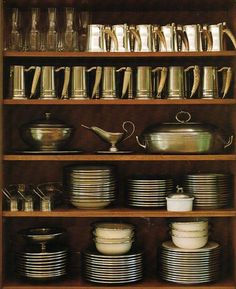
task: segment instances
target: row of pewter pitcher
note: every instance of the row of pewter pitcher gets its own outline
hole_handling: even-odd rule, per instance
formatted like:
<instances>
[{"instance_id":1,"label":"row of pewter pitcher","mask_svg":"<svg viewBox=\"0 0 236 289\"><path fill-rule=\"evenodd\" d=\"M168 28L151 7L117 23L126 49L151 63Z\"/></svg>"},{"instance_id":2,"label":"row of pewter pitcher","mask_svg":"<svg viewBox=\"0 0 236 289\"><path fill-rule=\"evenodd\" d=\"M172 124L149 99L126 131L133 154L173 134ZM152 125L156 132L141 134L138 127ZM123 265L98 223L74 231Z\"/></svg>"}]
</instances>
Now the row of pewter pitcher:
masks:
<instances>
[{"instance_id":1,"label":"row of pewter pitcher","mask_svg":"<svg viewBox=\"0 0 236 289\"><path fill-rule=\"evenodd\" d=\"M142 24L136 25L118 24L114 25L92 24L88 25L88 30L86 51L93 52L101 52L105 51L120 52L146 52L159 51L163 52L184 51L221 51L225 49L224 40L224 36L227 35L236 50L236 40L232 32L227 26L225 22L209 25L207 24L197 24L185 25L172 23L163 26L155 24Z\"/></svg>"},{"instance_id":2,"label":"row of pewter pitcher","mask_svg":"<svg viewBox=\"0 0 236 289\"><path fill-rule=\"evenodd\" d=\"M10 98L17 99L33 98L48 99L66 98L77 99L84 99L89 98L96 99L100 98L105 99L127 98L144 99L160 98L177 99L198 97L206 99L225 98L229 91L232 80L232 67L227 67L204 66L202 67L195 65L187 67L180 66L158 67L152 68L151 66L123 67L117 68L113 66L95 67L88 68L84 66L62 67L57 68L53 66L34 66L27 68L20 65L15 65L10 67ZM64 81L62 86L61 93L57 92L57 87L55 79L55 73L64 70ZM35 70L29 90L28 95L26 95L26 86L25 73L31 70ZM38 93L37 87L40 81L40 88ZM193 71L192 75L189 73Z\"/></svg>"}]
</instances>

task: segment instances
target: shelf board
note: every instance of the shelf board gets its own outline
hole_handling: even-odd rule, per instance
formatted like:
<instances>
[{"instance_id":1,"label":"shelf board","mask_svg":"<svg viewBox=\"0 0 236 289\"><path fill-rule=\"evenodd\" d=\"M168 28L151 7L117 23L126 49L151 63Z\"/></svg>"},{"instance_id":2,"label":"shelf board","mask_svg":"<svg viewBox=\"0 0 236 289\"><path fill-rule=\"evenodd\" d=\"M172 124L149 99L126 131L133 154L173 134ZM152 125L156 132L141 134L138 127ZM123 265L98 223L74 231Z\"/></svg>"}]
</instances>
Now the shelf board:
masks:
<instances>
[{"instance_id":1,"label":"shelf board","mask_svg":"<svg viewBox=\"0 0 236 289\"><path fill-rule=\"evenodd\" d=\"M145 58L149 58L184 57L236 57L236 51L214 51L210 52L206 51L202 52L60 52L56 51L36 52L30 52L8 51L4 51L2 56L6 58L21 57L30 58L34 57L51 58L60 58L60 57L64 58L68 57L69 58L98 58L96 57L103 58L138 58L136 57Z\"/></svg>"},{"instance_id":2,"label":"shelf board","mask_svg":"<svg viewBox=\"0 0 236 289\"><path fill-rule=\"evenodd\" d=\"M117 285L107 285L91 283L81 280L77 280L70 278L71 279L66 279L59 282L50 282L50 284L46 283L42 284L30 284L19 280L7 281L4 282L2 289L56 289L60 288L67 289L79 289L77 288L86 289L96 288L103 289L123 289L138 288L142 289L146 288L154 288L152 289L160 288L164 288L168 289L172 288L177 289L184 289L192 287L191 285L184 285L167 282L159 280L152 279L146 280L140 282L127 284ZM233 280L223 280L216 283L194 285L194 289L235 289L235 285Z\"/></svg>"},{"instance_id":3,"label":"shelf board","mask_svg":"<svg viewBox=\"0 0 236 289\"><path fill-rule=\"evenodd\" d=\"M4 154L3 157L3 161L133 161L193 161L236 161L236 154L222 154L214 155L216 154L206 155L170 155L148 154L70 154L66 155L54 154Z\"/></svg>"},{"instance_id":4,"label":"shelf board","mask_svg":"<svg viewBox=\"0 0 236 289\"><path fill-rule=\"evenodd\" d=\"M110 208L93 210L91 209L81 210L73 208L65 209L57 209L53 211L49 212L43 212L39 211L27 212L21 211L15 212L7 211L3 211L2 216L6 218L17 218L46 217L53 218L57 217L70 218L76 218L97 217L108 217L106 218L115 217L130 217L134 218L145 217L158 217L162 218L171 217L236 217L236 210L232 209L204 210L195 210L188 212L170 212L166 210L155 209L151 209L119 208Z\"/></svg>"},{"instance_id":5,"label":"shelf board","mask_svg":"<svg viewBox=\"0 0 236 289\"><path fill-rule=\"evenodd\" d=\"M78 100L74 99L60 100L62 99L48 100L50 99L45 100L41 99L21 99L23 100L17 99L4 99L2 102L3 105L15 106L16 105L64 105L62 106L69 105L159 105L216 105L236 105L236 99L177 99L173 100L167 99L149 99L145 100L131 99L114 99L112 100L94 99Z\"/></svg>"}]
</instances>

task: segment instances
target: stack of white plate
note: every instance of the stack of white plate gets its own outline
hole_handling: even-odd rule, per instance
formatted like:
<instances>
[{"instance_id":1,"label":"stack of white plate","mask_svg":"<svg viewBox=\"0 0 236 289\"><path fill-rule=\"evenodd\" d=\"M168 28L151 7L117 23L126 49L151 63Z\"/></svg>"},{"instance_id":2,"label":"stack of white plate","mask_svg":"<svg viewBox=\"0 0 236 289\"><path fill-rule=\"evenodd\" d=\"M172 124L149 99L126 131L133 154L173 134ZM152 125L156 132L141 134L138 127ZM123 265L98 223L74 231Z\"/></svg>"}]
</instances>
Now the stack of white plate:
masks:
<instances>
[{"instance_id":1,"label":"stack of white plate","mask_svg":"<svg viewBox=\"0 0 236 289\"><path fill-rule=\"evenodd\" d=\"M31 279L43 281L48 280L56 279L61 277L67 274L68 260L68 250L64 248L60 247L55 248L51 249L48 249L44 252L35 250L27 249L23 251L17 252L17 259L16 271L19 276Z\"/></svg>"},{"instance_id":2,"label":"stack of white plate","mask_svg":"<svg viewBox=\"0 0 236 289\"><path fill-rule=\"evenodd\" d=\"M71 166L66 168L65 173L65 183L67 191L69 194L69 200L71 204L78 208L83 208L85 209L94 208L96 209L103 208L109 205L115 200L116 184L114 169L112 166L86 165L77 165L75 166Z\"/></svg>"},{"instance_id":3,"label":"stack of white plate","mask_svg":"<svg viewBox=\"0 0 236 289\"><path fill-rule=\"evenodd\" d=\"M172 179L163 177L151 176L147 177L141 176L134 176L136 177L129 178L127 182L128 190L128 205L134 207L166 207L166 195L173 193L174 184Z\"/></svg>"},{"instance_id":4,"label":"stack of white plate","mask_svg":"<svg viewBox=\"0 0 236 289\"><path fill-rule=\"evenodd\" d=\"M194 284L210 282L216 281L219 277L220 269L220 246L218 243L210 241L203 247L199 249L185 249L179 248L174 245L172 241L167 241L162 244L160 260L160 275L164 280L182 284Z\"/></svg>"},{"instance_id":5,"label":"stack of white plate","mask_svg":"<svg viewBox=\"0 0 236 289\"><path fill-rule=\"evenodd\" d=\"M202 209L215 209L219 208L226 207L230 204L230 200L232 199L232 175L228 174L198 173L200 174L189 174L184 177L184 188L185 192L190 194L194 196L194 207Z\"/></svg>"},{"instance_id":6,"label":"stack of white plate","mask_svg":"<svg viewBox=\"0 0 236 289\"><path fill-rule=\"evenodd\" d=\"M89 281L97 283L110 284L122 284L134 282L142 280L143 276L143 253L139 252L116 256L102 255L98 253L90 251L86 251L83 255L83 271L85 279Z\"/></svg>"}]
</instances>

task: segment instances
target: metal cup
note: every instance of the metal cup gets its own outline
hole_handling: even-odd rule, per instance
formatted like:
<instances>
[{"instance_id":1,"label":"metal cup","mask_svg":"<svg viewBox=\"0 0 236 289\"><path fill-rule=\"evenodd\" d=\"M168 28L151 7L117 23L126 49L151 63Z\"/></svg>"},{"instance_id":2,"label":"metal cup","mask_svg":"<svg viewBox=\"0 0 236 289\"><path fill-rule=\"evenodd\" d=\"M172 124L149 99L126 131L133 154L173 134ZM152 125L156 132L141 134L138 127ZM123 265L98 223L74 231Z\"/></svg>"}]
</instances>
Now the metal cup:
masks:
<instances>
[{"instance_id":1,"label":"metal cup","mask_svg":"<svg viewBox=\"0 0 236 289\"><path fill-rule=\"evenodd\" d=\"M193 96L196 92L199 86L200 82L200 70L198 66L190 66L186 68L185 68L181 66L170 66L169 69L168 81L167 98L170 99L175 99L192 98ZM191 70L193 70L193 84L191 88L188 87L187 82L187 72Z\"/></svg>"},{"instance_id":2,"label":"metal cup","mask_svg":"<svg viewBox=\"0 0 236 289\"><path fill-rule=\"evenodd\" d=\"M128 46L128 28L127 24L116 24L118 25L113 25L112 28L113 31L116 36L118 45L117 50L119 52L124 52L129 51ZM115 45L113 41L111 44L111 51L115 51Z\"/></svg>"},{"instance_id":3,"label":"metal cup","mask_svg":"<svg viewBox=\"0 0 236 289\"><path fill-rule=\"evenodd\" d=\"M199 51L200 49L200 25L198 24L191 24L189 25L184 25L183 28L184 33L185 33L188 40L189 49L187 50L192 51Z\"/></svg>"},{"instance_id":4,"label":"metal cup","mask_svg":"<svg viewBox=\"0 0 236 289\"><path fill-rule=\"evenodd\" d=\"M148 24L144 24L140 25L137 25L136 28L140 38L141 42L141 49L138 51L147 52L151 52L152 50L152 25ZM136 50L134 51L137 51L137 47Z\"/></svg>"},{"instance_id":5,"label":"metal cup","mask_svg":"<svg viewBox=\"0 0 236 289\"><path fill-rule=\"evenodd\" d=\"M116 67L110 67L105 66L106 67L103 67L102 86L102 96L101 98L109 99L113 99L117 98L116 91Z\"/></svg>"},{"instance_id":6,"label":"metal cup","mask_svg":"<svg viewBox=\"0 0 236 289\"><path fill-rule=\"evenodd\" d=\"M149 66L138 66L137 69L136 88L136 98L139 99L148 99L152 98L152 68Z\"/></svg>"},{"instance_id":7,"label":"metal cup","mask_svg":"<svg viewBox=\"0 0 236 289\"><path fill-rule=\"evenodd\" d=\"M232 68L230 67L225 67L219 68L211 66L204 66L203 69L202 85L201 94L201 98L206 99L225 98L229 90L232 79ZM222 79L223 79L221 89L219 86L219 77L218 79L219 72L222 72Z\"/></svg>"},{"instance_id":8,"label":"metal cup","mask_svg":"<svg viewBox=\"0 0 236 289\"><path fill-rule=\"evenodd\" d=\"M160 47L159 50L161 51L165 51L170 52L174 51L174 24L168 24L164 26L161 26L161 31L164 37L165 41L166 42L160 43Z\"/></svg>"},{"instance_id":9,"label":"metal cup","mask_svg":"<svg viewBox=\"0 0 236 289\"><path fill-rule=\"evenodd\" d=\"M60 67L56 69L54 66L43 66L42 69L40 87L40 98L43 99L53 99L57 98L55 87L55 72L60 72L58 71L64 70L65 71L64 76L64 81L62 90L61 94L58 98L68 98L68 88L70 76L70 68L68 67Z\"/></svg>"},{"instance_id":10,"label":"metal cup","mask_svg":"<svg viewBox=\"0 0 236 289\"><path fill-rule=\"evenodd\" d=\"M31 85L31 88L29 98L33 97L35 94L41 70L42 69L38 66L32 66L28 68L25 68L25 66L17 65L15 65L10 67L10 94L11 98L16 99L25 99L26 97L25 84L25 72L32 71L30 70L35 70L35 71Z\"/></svg>"},{"instance_id":11,"label":"metal cup","mask_svg":"<svg viewBox=\"0 0 236 289\"><path fill-rule=\"evenodd\" d=\"M73 68L72 66L72 70L71 89L71 98L76 99L83 99L87 98L87 94L86 77L86 71L87 71L85 66L74 66Z\"/></svg>"}]
</instances>

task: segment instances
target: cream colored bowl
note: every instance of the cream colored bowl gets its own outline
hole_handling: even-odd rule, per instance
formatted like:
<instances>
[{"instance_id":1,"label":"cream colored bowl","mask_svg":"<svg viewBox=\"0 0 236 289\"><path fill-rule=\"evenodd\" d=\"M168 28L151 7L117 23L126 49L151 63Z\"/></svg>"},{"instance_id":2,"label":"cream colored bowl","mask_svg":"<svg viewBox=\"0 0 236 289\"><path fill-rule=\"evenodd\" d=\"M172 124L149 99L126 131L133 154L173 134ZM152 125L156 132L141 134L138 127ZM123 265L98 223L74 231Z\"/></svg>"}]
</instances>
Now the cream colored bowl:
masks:
<instances>
[{"instance_id":1,"label":"cream colored bowl","mask_svg":"<svg viewBox=\"0 0 236 289\"><path fill-rule=\"evenodd\" d=\"M208 230L206 229L198 231L184 231L172 229L171 234L177 237L202 237L208 235Z\"/></svg>"},{"instance_id":2,"label":"cream colored bowl","mask_svg":"<svg viewBox=\"0 0 236 289\"><path fill-rule=\"evenodd\" d=\"M125 238L131 238L133 235L134 226L130 224L124 223L116 223L102 222L104 223L99 223L95 224L94 234L98 237L104 238L106 239Z\"/></svg>"},{"instance_id":3,"label":"cream colored bowl","mask_svg":"<svg viewBox=\"0 0 236 289\"><path fill-rule=\"evenodd\" d=\"M208 228L208 221L190 221L186 222L172 222L171 224L171 228L174 229L182 231L196 231L207 230Z\"/></svg>"},{"instance_id":4,"label":"cream colored bowl","mask_svg":"<svg viewBox=\"0 0 236 289\"><path fill-rule=\"evenodd\" d=\"M208 239L208 235L200 237L179 237L172 235L172 240L175 245L180 248L185 249L198 249L204 247L207 243Z\"/></svg>"},{"instance_id":5,"label":"cream colored bowl","mask_svg":"<svg viewBox=\"0 0 236 289\"><path fill-rule=\"evenodd\" d=\"M95 241L95 245L97 250L101 253L105 255L121 255L125 254L131 249L133 241L131 239L130 241L120 242L122 243L105 242L101 242Z\"/></svg>"}]
</instances>

